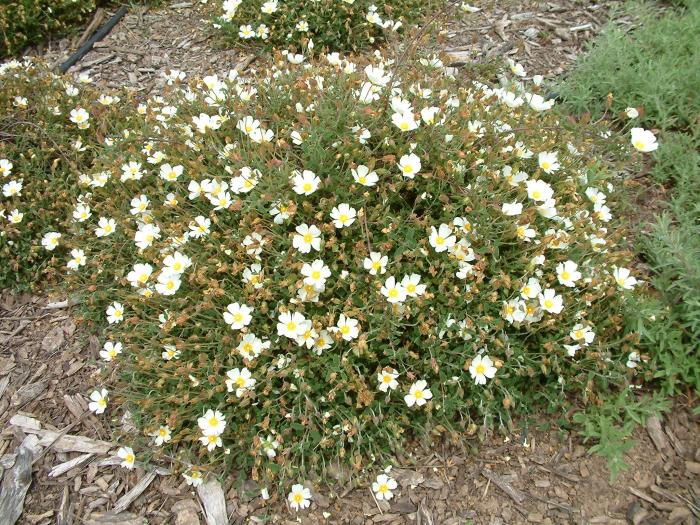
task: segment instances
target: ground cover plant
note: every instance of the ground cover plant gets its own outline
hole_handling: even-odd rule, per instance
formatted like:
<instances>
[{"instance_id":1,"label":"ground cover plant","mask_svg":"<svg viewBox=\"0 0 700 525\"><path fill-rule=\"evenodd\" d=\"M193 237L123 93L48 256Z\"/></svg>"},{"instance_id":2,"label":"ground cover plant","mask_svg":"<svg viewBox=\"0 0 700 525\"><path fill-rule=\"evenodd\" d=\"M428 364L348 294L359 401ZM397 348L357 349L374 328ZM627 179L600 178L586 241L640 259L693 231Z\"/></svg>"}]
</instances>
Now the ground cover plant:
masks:
<instances>
[{"instance_id":1,"label":"ground cover plant","mask_svg":"<svg viewBox=\"0 0 700 525\"><path fill-rule=\"evenodd\" d=\"M170 93L107 119L122 124L104 136L85 170L79 195L71 203L70 224L47 225L44 234L62 233L54 254L62 259L67 287L81 302L83 322L108 327L101 342L104 376L91 396L91 410L112 417L116 406L128 406L143 434L129 437L120 452L125 467L152 459L173 458L192 484L225 465L253 478L274 493L340 462L357 475L367 468L379 470L412 439L473 434L483 425L509 427L512 416L546 405L564 416L572 402L593 403L613 384L628 384L654 372L637 353L634 334L624 330L623 306L636 287L615 210L615 179L593 152L600 141L630 150L630 146L558 119L534 86L493 89L477 82L466 84L442 75L442 63L434 58L397 71L390 60L353 64L331 53L323 66L293 65L289 59L256 82L213 77L185 86L172 74ZM86 140L78 105L62 113L64 133ZM293 486L289 502L296 510L308 504L308 495L299 484ZM380 478L376 491L390 498L392 479ZM90 114L91 126L101 123L98 111Z\"/></svg>"},{"instance_id":2,"label":"ground cover plant","mask_svg":"<svg viewBox=\"0 0 700 525\"><path fill-rule=\"evenodd\" d=\"M82 77L77 81L55 75L44 66L27 62L11 61L0 66L0 183L2 190L0 197L0 257L0 288L11 287L28 288L53 279L58 260L53 259L60 237L54 234L64 230L73 219L74 201L81 192L80 184L95 185L95 179L86 179L82 170L88 170L99 147L109 143L109 136L129 126L129 113L123 110L124 105L131 104L126 95L118 96L105 93L99 93L90 86L88 77Z\"/></svg>"},{"instance_id":3,"label":"ground cover plant","mask_svg":"<svg viewBox=\"0 0 700 525\"><path fill-rule=\"evenodd\" d=\"M296 52L306 50L310 41L318 51L355 51L383 42L389 33L400 31L415 25L422 15L441 5L437 0L318 0L310 2L295 0L290 1L272 0L225 0L216 14L214 25L225 40L239 44L256 44L268 48L286 49Z\"/></svg>"},{"instance_id":4,"label":"ground cover plant","mask_svg":"<svg viewBox=\"0 0 700 525\"><path fill-rule=\"evenodd\" d=\"M626 13L636 22L636 28L629 33L612 24L594 44L591 50L565 82L561 90L567 109L577 112L589 111L596 117L605 114L612 117L623 130L641 126L659 129L659 147L652 154L647 169L650 182L666 186L670 198L653 222L649 234L638 236L638 253L652 269L651 277L658 296L647 299L630 310L631 320L647 347L663 349L655 354L659 360L658 376L665 391L669 394L683 390L686 384L696 391L700 388L700 370L696 356L700 334L700 239L696 233L700 223L700 209L697 204L700 194L700 133L698 125L700 114L700 99L697 94L700 72L696 66L700 57L700 35L694 29L700 25L700 5L692 2L684 9L666 9L661 17L656 3L629 3Z\"/></svg>"},{"instance_id":5,"label":"ground cover plant","mask_svg":"<svg viewBox=\"0 0 700 525\"><path fill-rule=\"evenodd\" d=\"M60 35L85 22L95 10L96 5L95 0L10 0L3 2L0 6L0 58L11 56L21 51L29 45L41 42L49 35Z\"/></svg>"},{"instance_id":6,"label":"ground cover plant","mask_svg":"<svg viewBox=\"0 0 700 525\"><path fill-rule=\"evenodd\" d=\"M700 5L692 2L676 2L688 9L665 9L659 17L659 6L654 3L629 2L621 13L635 22L631 32L611 23L561 87L565 111L591 114L596 118L605 117L624 132L640 126L658 129L659 143L641 165L632 163L633 171L647 173L640 186L633 184L625 199L633 217L639 217L638 207L650 201L647 192L655 185L665 185L668 203L652 203L659 211L648 225L648 219L633 219L638 256L648 270L652 285L651 293L631 299L626 315L628 327L640 334L641 349L649 355L652 362L654 385L664 395L696 395L700 387L700 368L697 355L700 345L700 239L697 234L700 224L700 132L698 127L700 100L697 95L700 73L696 66L700 57L700 36L695 29L700 23ZM609 457L613 475L624 463L623 454L631 445L631 429L643 420L632 415L627 408L638 403L628 391L622 391L620 397L610 396L598 410L581 412L577 418L587 437L600 441L592 449ZM642 401L648 407L662 407L663 396Z\"/></svg>"}]
</instances>

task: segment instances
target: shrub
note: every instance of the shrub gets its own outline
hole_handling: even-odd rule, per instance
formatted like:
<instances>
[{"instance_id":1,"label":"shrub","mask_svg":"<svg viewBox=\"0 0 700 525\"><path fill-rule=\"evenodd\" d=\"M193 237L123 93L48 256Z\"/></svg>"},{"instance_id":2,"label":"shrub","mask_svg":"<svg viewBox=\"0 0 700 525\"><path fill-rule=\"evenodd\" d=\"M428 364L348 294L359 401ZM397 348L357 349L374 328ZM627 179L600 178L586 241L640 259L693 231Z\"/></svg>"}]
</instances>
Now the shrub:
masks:
<instances>
[{"instance_id":1,"label":"shrub","mask_svg":"<svg viewBox=\"0 0 700 525\"><path fill-rule=\"evenodd\" d=\"M50 35L58 35L63 34L73 27L82 24L95 10L95 0L9 0L0 5L0 58L16 54L29 45L40 42Z\"/></svg>"},{"instance_id":2,"label":"shrub","mask_svg":"<svg viewBox=\"0 0 700 525\"><path fill-rule=\"evenodd\" d=\"M75 204L90 207L90 219L72 222L66 233L68 287L82 296L83 320L96 326L108 325L101 357L120 369L122 381L112 386L105 371L104 387L132 411L143 432L137 451L147 458L174 457L195 472L225 464L265 484L315 475L336 460L350 465L355 473L387 460L411 438L473 434L479 425L509 426L511 417L543 403L564 414L568 398L589 403L613 385L625 384L646 368L635 351L634 335L623 331L622 305L636 281L624 269L630 260L618 221L609 214L616 195L610 174L592 152L602 140L597 131L560 122L540 97L441 76L441 70L418 65L395 74L391 62L355 65L330 57L335 66L276 68L255 82L209 77L150 100L143 117L131 116L132 131L103 150L90 171L104 181L79 197ZM100 391L92 408L100 411Z\"/></svg>"},{"instance_id":3,"label":"shrub","mask_svg":"<svg viewBox=\"0 0 700 525\"><path fill-rule=\"evenodd\" d=\"M109 95L101 95L86 84L77 84L53 74L44 66L31 63L13 61L0 66L0 172L0 219L0 288L9 287L29 288L53 278L57 254L63 260L63 248L47 251L41 244L42 237L49 231L65 231L72 218L73 203L80 193L79 184L81 172L91 166L93 157L110 133L116 133L122 124L128 125L128 114L119 109L124 103ZM71 120L71 111L83 108L89 116L87 129L80 130Z\"/></svg>"},{"instance_id":4,"label":"shrub","mask_svg":"<svg viewBox=\"0 0 700 525\"><path fill-rule=\"evenodd\" d=\"M436 0L316 0L311 2L296 0L225 0L213 23L226 40L240 44L259 44L267 48L282 48L300 52L306 50L310 39L317 50L344 51L356 51L385 40L388 32L402 31L404 25L412 26L420 16L439 4Z\"/></svg>"}]
</instances>

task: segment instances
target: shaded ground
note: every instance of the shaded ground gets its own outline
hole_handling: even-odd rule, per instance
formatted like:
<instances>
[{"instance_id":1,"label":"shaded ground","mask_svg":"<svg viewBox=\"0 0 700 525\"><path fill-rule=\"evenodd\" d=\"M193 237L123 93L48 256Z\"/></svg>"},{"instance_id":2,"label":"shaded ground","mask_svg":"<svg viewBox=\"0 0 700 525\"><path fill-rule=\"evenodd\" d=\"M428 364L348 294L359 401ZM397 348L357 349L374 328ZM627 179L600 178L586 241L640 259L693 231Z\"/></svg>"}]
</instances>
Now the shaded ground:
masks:
<instances>
[{"instance_id":1,"label":"shaded ground","mask_svg":"<svg viewBox=\"0 0 700 525\"><path fill-rule=\"evenodd\" d=\"M613 484L609 484L609 473L603 458L589 455L577 439L556 431L529 431L527 441L523 435L491 436L481 444L475 439L465 441L463 449L438 445L429 452L419 449L398 461L405 467L392 472L401 485L390 505L376 503L367 487L356 489L337 480L335 490L316 486L312 508L299 515L299 522L280 500L263 501L252 481L242 490L234 486L233 476L223 484L230 523L429 524L487 524L536 523L610 523L614 524L695 523L700 514L700 421L680 399L675 411L664 421L660 442L655 445L647 432L641 429L636 434L637 445L626 457L631 467ZM73 520L59 523L121 523L112 518L105 522L94 521L99 514L124 505L123 497L148 475L143 468L130 472L114 464L116 440L100 419L84 411L97 366L99 346L95 339L79 332L67 309L47 309L45 297L0 295L0 427L0 465L10 468L15 450L28 434L43 434L8 421L18 413L39 420L43 429L62 431L68 427L68 434L107 443L104 451L88 456L86 451L70 452L60 441L43 447L44 453L33 466L33 481L20 523L45 525L56 523L60 508L69 509ZM153 474L150 484L120 515L132 518L122 523L189 524L204 523L198 496L178 476ZM49 474L53 467L80 457L83 463L55 477ZM76 448L94 444L80 441Z\"/></svg>"}]
</instances>

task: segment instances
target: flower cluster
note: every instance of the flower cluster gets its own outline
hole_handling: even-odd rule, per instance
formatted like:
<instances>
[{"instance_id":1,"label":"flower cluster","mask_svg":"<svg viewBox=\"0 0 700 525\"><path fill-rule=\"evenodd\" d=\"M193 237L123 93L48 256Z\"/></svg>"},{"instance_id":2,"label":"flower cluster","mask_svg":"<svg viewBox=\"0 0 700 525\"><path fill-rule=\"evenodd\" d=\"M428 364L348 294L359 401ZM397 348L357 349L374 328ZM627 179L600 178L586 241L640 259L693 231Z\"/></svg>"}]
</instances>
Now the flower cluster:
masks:
<instances>
[{"instance_id":1,"label":"flower cluster","mask_svg":"<svg viewBox=\"0 0 700 525\"><path fill-rule=\"evenodd\" d=\"M269 48L297 50L318 48L333 51L355 51L385 40L389 34L402 30L405 24L409 26L415 24L421 14L427 12L435 2L431 0L318 0L307 2L296 0L224 0L213 21L214 27L228 39L241 44L259 44Z\"/></svg>"}]
</instances>

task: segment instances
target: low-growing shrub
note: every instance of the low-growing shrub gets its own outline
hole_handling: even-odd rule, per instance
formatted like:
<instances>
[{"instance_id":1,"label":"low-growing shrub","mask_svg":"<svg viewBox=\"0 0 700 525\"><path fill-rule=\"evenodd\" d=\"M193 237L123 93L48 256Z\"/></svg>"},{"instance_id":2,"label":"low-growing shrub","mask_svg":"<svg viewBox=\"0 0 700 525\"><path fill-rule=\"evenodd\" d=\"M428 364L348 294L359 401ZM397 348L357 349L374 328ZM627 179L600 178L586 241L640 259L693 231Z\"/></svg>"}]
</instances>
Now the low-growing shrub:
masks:
<instances>
[{"instance_id":1,"label":"low-growing shrub","mask_svg":"<svg viewBox=\"0 0 700 525\"><path fill-rule=\"evenodd\" d=\"M0 58L16 54L29 45L43 41L49 35L58 35L65 34L68 30L85 22L95 10L96 5L95 0L5 0L0 7Z\"/></svg>"},{"instance_id":2,"label":"low-growing shrub","mask_svg":"<svg viewBox=\"0 0 700 525\"><path fill-rule=\"evenodd\" d=\"M343 51L355 51L384 41L388 33L402 30L415 24L421 16L441 4L436 0L323 0L306 1L294 0L224 0L214 20L214 25L224 39L239 44L257 44L267 48L289 49L298 52L307 50L310 40L316 50Z\"/></svg>"},{"instance_id":3,"label":"low-growing shrub","mask_svg":"<svg viewBox=\"0 0 700 525\"><path fill-rule=\"evenodd\" d=\"M82 296L83 320L107 327L100 354L107 368L120 367L120 383L99 385L90 408L100 412L124 401L144 433L134 446L140 459L167 457L182 461L188 476L224 464L264 484L313 476L338 460L357 473L386 461L412 439L442 435L456 440L483 425L509 426L511 417L543 404L564 415L570 401L592 403L604 392L650 372L635 349L635 336L623 329L622 304L637 282L627 269L630 258L618 220L614 217L615 181L594 152L599 142L617 144L594 130L560 121L538 95L445 78L436 59L394 74L391 63L352 64L331 55L331 66L280 66L253 82L209 77L150 100L143 116L96 160L63 241L68 287ZM133 466L134 453L122 450L125 466Z\"/></svg>"},{"instance_id":4,"label":"low-growing shrub","mask_svg":"<svg viewBox=\"0 0 700 525\"><path fill-rule=\"evenodd\" d=\"M74 201L81 192L78 184L82 171L90 167L94 156L109 135L118 131L122 125L128 125L129 113L121 109L126 103L113 96L98 93L88 85L56 76L43 65L13 61L0 66L0 187L0 261L0 288L9 287L28 288L51 281L56 266L54 256L62 251L47 251L41 242L48 231L65 231L72 220ZM47 237L45 246L54 247Z\"/></svg>"}]
</instances>

